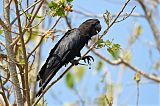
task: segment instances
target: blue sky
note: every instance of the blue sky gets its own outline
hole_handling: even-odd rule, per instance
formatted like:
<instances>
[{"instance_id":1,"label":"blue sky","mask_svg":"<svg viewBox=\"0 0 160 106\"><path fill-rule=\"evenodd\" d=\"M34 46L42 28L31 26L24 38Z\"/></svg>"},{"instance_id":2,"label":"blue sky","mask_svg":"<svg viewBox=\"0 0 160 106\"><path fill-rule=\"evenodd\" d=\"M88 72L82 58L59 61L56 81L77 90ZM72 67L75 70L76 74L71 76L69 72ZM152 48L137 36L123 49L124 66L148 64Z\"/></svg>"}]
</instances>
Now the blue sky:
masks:
<instances>
[{"instance_id":1,"label":"blue sky","mask_svg":"<svg viewBox=\"0 0 160 106\"><path fill-rule=\"evenodd\" d=\"M152 65L154 60L160 59L160 56L157 50L154 48L151 50L153 57L153 61L152 61L150 60L148 52L149 50L144 42L149 42L153 43L154 39L149 25L147 21L143 18L130 17L122 22L115 24L105 36L104 39L110 39L114 38L114 43L117 43L121 45L122 49L128 48L128 38L132 33L135 23L139 23L142 27L143 31L141 35L136 42L132 45L130 49L133 54L131 63L137 67L149 73L158 72L152 69ZM91 64L91 69L86 68L87 70L81 82L77 83L76 87L81 97L86 101L84 102L93 101L98 96L106 93L103 89L105 84L101 82L101 78L105 72L109 73L105 79L109 82L109 75L114 85L117 82L119 73L123 72L122 66L113 66L106 63L100 73L96 73L95 67L96 63ZM73 4L73 9L86 11L86 10L95 14L103 14L107 10L113 14L117 14L121 9L124 2L121 2L121 0L84 0L74 0L72 4ZM76 95L74 91L67 88L64 78L63 78L57 83L45 94L45 98L47 101L48 106L61 106L61 102L64 103L70 103L79 100L78 96ZM137 88L136 83L134 80L134 73L130 68L126 68L123 73L120 88L121 86L121 94L118 99L118 106L132 106L136 105L136 101L137 95L136 97ZM160 89L159 85L149 80L142 78L142 82L145 84L140 84L140 93L139 106L156 106L160 105ZM43 43L42 50L42 58L41 63L43 64L47 57L49 52L54 46L58 39L57 38L54 44L51 40ZM85 17L71 12L70 15L72 17L73 27L77 27L84 21L90 17ZM125 10L125 12L130 12L133 7L136 6L134 12L138 13L143 14L141 7L135 1L131 1ZM99 51L108 58L112 59L108 52L107 54L105 47L104 49L98 50ZM104 20L100 19L102 25L102 29L101 34L106 27ZM64 20L60 20L62 21L55 27L58 29L62 28L60 23L64 23ZM94 57L97 62L99 59L91 53ZM99 90L96 90L96 85L99 85ZM83 54L86 49L83 49L81 53ZM86 103L86 106L90 105L88 104ZM0 11L2 14L2 9ZM61 69L64 70L65 68ZM92 105L94 104L89 104Z\"/></svg>"}]
</instances>

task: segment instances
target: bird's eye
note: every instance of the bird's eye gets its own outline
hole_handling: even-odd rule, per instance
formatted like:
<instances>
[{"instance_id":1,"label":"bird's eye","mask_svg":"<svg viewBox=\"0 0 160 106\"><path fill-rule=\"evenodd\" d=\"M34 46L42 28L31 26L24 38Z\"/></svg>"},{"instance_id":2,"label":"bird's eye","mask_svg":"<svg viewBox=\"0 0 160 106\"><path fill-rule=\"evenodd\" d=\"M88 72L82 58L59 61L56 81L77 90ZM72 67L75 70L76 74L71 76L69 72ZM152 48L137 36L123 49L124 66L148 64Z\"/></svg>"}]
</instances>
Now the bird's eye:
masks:
<instances>
[{"instance_id":1,"label":"bird's eye","mask_svg":"<svg viewBox=\"0 0 160 106\"><path fill-rule=\"evenodd\" d=\"M99 30L101 29L101 25L99 23L95 25L95 27L98 31Z\"/></svg>"}]
</instances>

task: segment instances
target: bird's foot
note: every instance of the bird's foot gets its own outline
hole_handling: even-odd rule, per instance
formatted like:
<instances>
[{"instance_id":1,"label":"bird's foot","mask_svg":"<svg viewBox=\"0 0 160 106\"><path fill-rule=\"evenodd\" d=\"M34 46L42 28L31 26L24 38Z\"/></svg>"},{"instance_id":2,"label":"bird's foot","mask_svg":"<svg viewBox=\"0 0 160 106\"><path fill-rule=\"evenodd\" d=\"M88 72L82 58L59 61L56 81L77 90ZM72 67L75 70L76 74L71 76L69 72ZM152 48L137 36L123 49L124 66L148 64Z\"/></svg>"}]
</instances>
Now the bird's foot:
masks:
<instances>
[{"instance_id":1,"label":"bird's foot","mask_svg":"<svg viewBox=\"0 0 160 106\"><path fill-rule=\"evenodd\" d=\"M87 63L90 64L91 64L91 59L94 63L94 58L91 56L86 56L81 59L84 60L85 64L87 59Z\"/></svg>"},{"instance_id":2,"label":"bird's foot","mask_svg":"<svg viewBox=\"0 0 160 106\"><path fill-rule=\"evenodd\" d=\"M87 65L85 64L79 63L79 61L77 60L71 60L70 62L74 65Z\"/></svg>"},{"instance_id":3,"label":"bird's foot","mask_svg":"<svg viewBox=\"0 0 160 106\"><path fill-rule=\"evenodd\" d=\"M78 65L79 63L79 61L77 60L71 60L70 62L74 65Z\"/></svg>"}]
</instances>

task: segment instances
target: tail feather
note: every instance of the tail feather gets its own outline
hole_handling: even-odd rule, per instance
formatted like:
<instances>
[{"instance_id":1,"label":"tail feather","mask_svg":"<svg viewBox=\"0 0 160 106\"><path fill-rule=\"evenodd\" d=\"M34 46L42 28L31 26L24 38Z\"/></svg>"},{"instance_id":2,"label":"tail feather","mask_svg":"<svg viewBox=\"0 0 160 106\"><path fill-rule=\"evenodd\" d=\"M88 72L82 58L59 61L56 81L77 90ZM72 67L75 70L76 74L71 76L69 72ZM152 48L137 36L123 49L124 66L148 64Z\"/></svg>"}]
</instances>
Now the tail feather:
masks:
<instances>
[{"instance_id":1,"label":"tail feather","mask_svg":"<svg viewBox=\"0 0 160 106\"><path fill-rule=\"evenodd\" d=\"M42 69L44 69L43 66L41 70L42 71L43 71L43 76L42 78L40 74L40 78L42 79L38 79L38 76L37 79L40 80L39 85L40 89L36 95L36 97L40 96L43 91L52 78L53 78L58 71L63 65L60 65L58 66L51 71L48 71L52 73L49 73L47 77L46 77L44 72L47 72L47 70L43 70Z\"/></svg>"},{"instance_id":2,"label":"tail feather","mask_svg":"<svg viewBox=\"0 0 160 106\"><path fill-rule=\"evenodd\" d=\"M43 77L43 76L45 72L47 65L47 63L45 63L42 67L37 76L37 81L38 81L44 78Z\"/></svg>"}]
</instances>

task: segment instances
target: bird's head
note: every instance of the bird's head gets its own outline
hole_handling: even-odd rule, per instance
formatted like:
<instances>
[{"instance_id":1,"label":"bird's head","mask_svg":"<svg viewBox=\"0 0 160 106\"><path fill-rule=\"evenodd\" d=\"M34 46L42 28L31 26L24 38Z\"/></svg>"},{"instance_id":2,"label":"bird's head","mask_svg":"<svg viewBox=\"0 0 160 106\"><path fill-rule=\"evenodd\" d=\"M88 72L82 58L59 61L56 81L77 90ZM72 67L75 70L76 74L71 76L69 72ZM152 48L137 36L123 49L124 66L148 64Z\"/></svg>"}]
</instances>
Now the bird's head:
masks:
<instances>
[{"instance_id":1,"label":"bird's head","mask_svg":"<svg viewBox=\"0 0 160 106\"><path fill-rule=\"evenodd\" d=\"M100 22L98 19L89 19L87 20L80 25L79 28L81 32L85 35L88 35L92 37L92 36L97 34L101 31L101 27Z\"/></svg>"}]
</instances>

